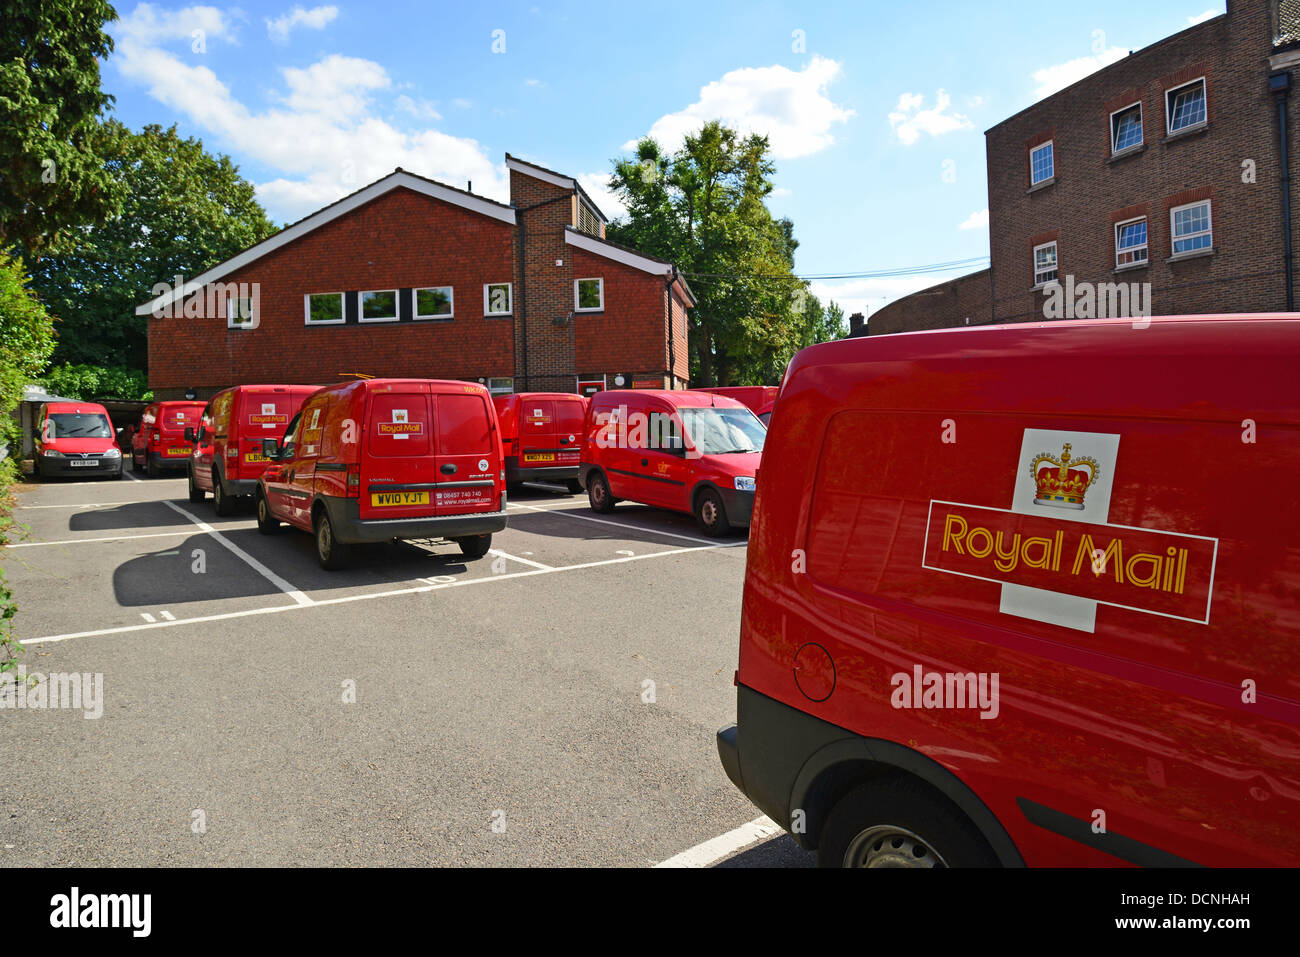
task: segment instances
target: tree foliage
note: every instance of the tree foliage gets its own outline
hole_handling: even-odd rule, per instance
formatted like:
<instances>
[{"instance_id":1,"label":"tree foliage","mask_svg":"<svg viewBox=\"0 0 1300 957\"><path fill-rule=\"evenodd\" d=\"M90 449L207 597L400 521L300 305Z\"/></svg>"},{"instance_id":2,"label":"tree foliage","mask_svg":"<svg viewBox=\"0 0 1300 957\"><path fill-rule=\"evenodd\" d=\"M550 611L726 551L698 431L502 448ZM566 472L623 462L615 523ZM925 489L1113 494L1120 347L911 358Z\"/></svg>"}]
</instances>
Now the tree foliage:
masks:
<instances>
[{"instance_id":1,"label":"tree foliage","mask_svg":"<svg viewBox=\"0 0 1300 957\"><path fill-rule=\"evenodd\" d=\"M41 257L32 264L34 283L58 320L59 341L55 357L58 362L144 370L147 362L146 336L147 318L134 316L136 306L148 299L155 283L172 281L177 274L190 278L269 236L275 229L255 197L253 185L242 177L228 156L208 154L199 140L178 136L175 126L165 130L152 124L136 134L114 120L105 125L109 143L106 169L127 194L119 213L97 228L77 231L57 254Z\"/></svg>"},{"instance_id":2,"label":"tree foliage","mask_svg":"<svg viewBox=\"0 0 1300 957\"><path fill-rule=\"evenodd\" d=\"M775 383L796 350L827 337L843 311L831 317L793 271L797 242L790 219L775 219L767 208L774 170L767 137L741 134L715 120L687 138L679 152L668 156L652 137L638 141L635 157L616 160L609 185L620 197L629 213L607 227L607 238L677 264L698 299L691 323L691 379L700 386Z\"/></svg>"},{"instance_id":3,"label":"tree foliage","mask_svg":"<svg viewBox=\"0 0 1300 957\"><path fill-rule=\"evenodd\" d=\"M148 389L147 376L140 370L117 366L99 366L87 364L64 364L51 367L43 376L41 380L50 394L72 399L93 400L119 399L133 401L151 401L154 394Z\"/></svg>"},{"instance_id":4,"label":"tree foliage","mask_svg":"<svg viewBox=\"0 0 1300 957\"><path fill-rule=\"evenodd\" d=\"M15 244L28 251L55 246L63 228L97 222L116 209L121 196L102 160L105 133L99 119L113 100L100 89L99 63L113 50L112 39L103 31L104 24L118 15L105 0L6 0L0 30L0 153L0 245Z\"/></svg>"}]
</instances>

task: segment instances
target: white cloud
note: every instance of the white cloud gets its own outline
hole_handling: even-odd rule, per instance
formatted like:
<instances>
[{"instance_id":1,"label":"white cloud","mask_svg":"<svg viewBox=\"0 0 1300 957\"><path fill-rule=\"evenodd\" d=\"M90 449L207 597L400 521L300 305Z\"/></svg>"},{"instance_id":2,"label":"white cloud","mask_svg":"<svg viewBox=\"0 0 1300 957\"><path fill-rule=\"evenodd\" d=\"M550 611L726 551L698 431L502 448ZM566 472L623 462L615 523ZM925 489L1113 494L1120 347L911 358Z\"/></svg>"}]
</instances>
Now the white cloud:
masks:
<instances>
[{"instance_id":1,"label":"white cloud","mask_svg":"<svg viewBox=\"0 0 1300 957\"><path fill-rule=\"evenodd\" d=\"M1034 92L1035 99L1039 100L1063 89L1104 67L1116 62L1128 55L1128 51L1119 47L1112 46L1094 55L1081 57L1059 64L1037 70L1031 76L1037 85Z\"/></svg>"},{"instance_id":2,"label":"white cloud","mask_svg":"<svg viewBox=\"0 0 1300 957\"><path fill-rule=\"evenodd\" d=\"M207 38L230 37L231 33L230 24L222 10L208 6L193 6L174 11L160 9L148 3L139 3L130 16L114 24L116 34L140 43L149 43L177 39L191 40L194 30L202 30Z\"/></svg>"},{"instance_id":3,"label":"white cloud","mask_svg":"<svg viewBox=\"0 0 1300 957\"><path fill-rule=\"evenodd\" d=\"M746 133L758 133L769 137L772 154L778 160L812 155L833 144L832 126L846 122L855 112L832 102L827 88L839 75L842 64L816 55L804 69L797 71L781 66L742 68L731 71L702 87L698 100L685 109L660 117L648 131L669 153L679 148L687 134L695 133L709 120L719 120ZM623 150L635 149L635 139L623 144Z\"/></svg>"},{"instance_id":4,"label":"white cloud","mask_svg":"<svg viewBox=\"0 0 1300 957\"><path fill-rule=\"evenodd\" d=\"M459 97L452 100L453 105L461 109L467 109L473 106L473 102L465 98L459 98Z\"/></svg>"},{"instance_id":5,"label":"white cloud","mask_svg":"<svg viewBox=\"0 0 1300 957\"><path fill-rule=\"evenodd\" d=\"M952 99L942 88L936 94L936 105L930 109L923 109L925 97L921 94L907 93L902 94L894 110L888 114L890 124L904 145L914 145L924 133L936 137L947 133L974 128L966 115L948 112Z\"/></svg>"},{"instance_id":6,"label":"white cloud","mask_svg":"<svg viewBox=\"0 0 1300 957\"><path fill-rule=\"evenodd\" d=\"M394 104L398 110L409 113L418 118L433 120L441 120L441 116L430 102L422 99L416 100L404 94L397 97Z\"/></svg>"},{"instance_id":7,"label":"white cloud","mask_svg":"<svg viewBox=\"0 0 1300 957\"><path fill-rule=\"evenodd\" d=\"M989 210L987 208L973 213L957 227L960 230L987 229L989 224Z\"/></svg>"},{"instance_id":8,"label":"white cloud","mask_svg":"<svg viewBox=\"0 0 1300 957\"><path fill-rule=\"evenodd\" d=\"M1220 15L1222 11L1217 9L1211 8L1199 14L1187 18L1188 25L1195 25L1206 21Z\"/></svg>"},{"instance_id":9,"label":"white cloud","mask_svg":"<svg viewBox=\"0 0 1300 957\"><path fill-rule=\"evenodd\" d=\"M142 86L150 96L205 132L204 139L225 151L276 171L274 178L256 185L258 195L274 219L294 220L393 171L396 166L461 188L472 179L476 192L505 202L509 196L505 165L491 162L481 143L431 129L399 130L376 115L371 96L395 85L383 67L369 60L332 55L304 68L281 68L285 87L273 95L274 106L258 110L237 99L209 65L238 64L211 56L198 65L187 49L192 23L205 22L217 36L226 25L207 8L191 8L160 16L154 8L143 4L110 28L116 40L116 53L110 60L125 78ZM164 44L179 37L187 52L183 58L168 51Z\"/></svg>"},{"instance_id":10,"label":"white cloud","mask_svg":"<svg viewBox=\"0 0 1300 957\"><path fill-rule=\"evenodd\" d=\"M338 8L334 6L321 6L308 9L295 5L289 12L274 19L266 18L267 33L273 41L282 44L287 43L291 31L300 25L313 29L321 30L338 16Z\"/></svg>"},{"instance_id":11,"label":"white cloud","mask_svg":"<svg viewBox=\"0 0 1300 957\"><path fill-rule=\"evenodd\" d=\"M547 85L544 81L534 78L528 78L524 80L524 84L529 87L535 87L533 88L544 87Z\"/></svg>"},{"instance_id":12,"label":"white cloud","mask_svg":"<svg viewBox=\"0 0 1300 957\"><path fill-rule=\"evenodd\" d=\"M609 179L609 173L585 173L577 175L576 180L583 188L604 214L611 220L619 218L626 213L626 208L616 194L610 191L606 185Z\"/></svg>"},{"instance_id":13,"label":"white cloud","mask_svg":"<svg viewBox=\"0 0 1300 957\"><path fill-rule=\"evenodd\" d=\"M774 187L769 195L773 198L782 198L792 195L791 190L784 187Z\"/></svg>"}]
</instances>

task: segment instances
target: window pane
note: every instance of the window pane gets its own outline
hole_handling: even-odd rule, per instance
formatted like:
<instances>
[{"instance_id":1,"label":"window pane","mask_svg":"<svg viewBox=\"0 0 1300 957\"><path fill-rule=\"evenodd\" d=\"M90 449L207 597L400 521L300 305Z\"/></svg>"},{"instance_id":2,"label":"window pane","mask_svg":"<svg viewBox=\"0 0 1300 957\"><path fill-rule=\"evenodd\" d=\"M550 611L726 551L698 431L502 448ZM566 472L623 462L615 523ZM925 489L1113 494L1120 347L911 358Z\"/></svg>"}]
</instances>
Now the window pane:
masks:
<instances>
[{"instance_id":1,"label":"window pane","mask_svg":"<svg viewBox=\"0 0 1300 957\"><path fill-rule=\"evenodd\" d=\"M425 316L452 315L452 305L450 291L450 287L435 287L416 290L416 311L418 315Z\"/></svg>"},{"instance_id":2,"label":"window pane","mask_svg":"<svg viewBox=\"0 0 1300 957\"><path fill-rule=\"evenodd\" d=\"M343 318L342 296L338 294L311 295L309 311L311 322L338 321Z\"/></svg>"},{"instance_id":3,"label":"window pane","mask_svg":"<svg viewBox=\"0 0 1300 957\"><path fill-rule=\"evenodd\" d=\"M1114 141L1113 150L1117 152L1141 144L1143 139L1140 106L1119 114L1115 118Z\"/></svg>"},{"instance_id":4,"label":"window pane","mask_svg":"<svg viewBox=\"0 0 1300 957\"><path fill-rule=\"evenodd\" d=\"M487 288L487 313L507 313L511 311L510 294L510 288L508 284L490 284Z\"/></svg>"},{"instance_id":5,"label":"window pane","mask_svg":"<svg viewBox=\"0 0 1300 957\"><path fill-rule=\"evenodd\" d=\"M391 319L397 317L396 291L383 291L381 292L363 292L361 296L362 318L369 319Z\"/></svg>"},{"instance_id":6,"label":"window pane","mask_svg":"<svg viewBox=\"0 0 1300 957\"><path fill-rule=\"evenodd\" d=\"M1213 245L1210 227L1210 204L1203 203L1175 211L1173 215L1174 254L1209 248Z\"/></svg>"},{"instance_id":7,"label":"window pane","mask_svg":"<svg viewBox=\"0 0 1300 957\"><path fill-rule=\"evenodd\" d=\"M1183 89L1173 96L1171 110L1171 132L1197 125L1206 120L1205 90L1203 82Z\"/></svg>"},{"instance_id":8,"label":"window pane","mask_svg":"<svg viewBox=\"0 0 1300 957\"><path fill-rule=\"evenodd\" d=\"M601 307L601 280L579 280L578 307L584 309L594 309Z\"/></svg>"},{"instance_id":9,"label":"window pane","mask_svg":"<svg viewBox=\"0 0 1300 957\"><path fill-rule=\"evenodd\" d=\"M1032 182L1037 183L1049 179L1054 175L1053 144L1050 143L1031 152Z\"/></svg>"}]
</instances>

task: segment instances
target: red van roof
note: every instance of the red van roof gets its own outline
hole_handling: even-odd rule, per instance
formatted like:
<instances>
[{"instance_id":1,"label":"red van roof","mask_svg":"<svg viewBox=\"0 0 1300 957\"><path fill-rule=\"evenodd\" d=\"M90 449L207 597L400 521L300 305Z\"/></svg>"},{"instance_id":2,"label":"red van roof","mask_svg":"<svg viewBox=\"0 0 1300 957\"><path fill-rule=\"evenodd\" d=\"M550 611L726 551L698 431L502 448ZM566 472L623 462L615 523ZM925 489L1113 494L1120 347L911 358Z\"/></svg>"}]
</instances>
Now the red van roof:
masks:
<instances>
[{"instance_id":1,"label":"red van roof","mask_svg":"<svg viewBox=\"0 0 1300 957\"><path fill-rule=\"evenodd\" d=\"M609 390L599 393L592 397L593 404L599 402L603 403L611 401L611 397L624 397L628 396L653 397L677 408L697 408L706 407L729 408L747 408L744 404L727 396L690 390L636 390ZM623 401L621 398L613 401Z\"/></svg>"},{"instance_id":2,"label":"red van roof","mask_svg":"<svg viewBox=\"0 0 1300 957\"><path fill-rule=\"evenodd\" d=\"M105 406L92 402L51 402L45 404L46 414L88 412L98 412L108 415Z\"/></svg>"}]
</instances>

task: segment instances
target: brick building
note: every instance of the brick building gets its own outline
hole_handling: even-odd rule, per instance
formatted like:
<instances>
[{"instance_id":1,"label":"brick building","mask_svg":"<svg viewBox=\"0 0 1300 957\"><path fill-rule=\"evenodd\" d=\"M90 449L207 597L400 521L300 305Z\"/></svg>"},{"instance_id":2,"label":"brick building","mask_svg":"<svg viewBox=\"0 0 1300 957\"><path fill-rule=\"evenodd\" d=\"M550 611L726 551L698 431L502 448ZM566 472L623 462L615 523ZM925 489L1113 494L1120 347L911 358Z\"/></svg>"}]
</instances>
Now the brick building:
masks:
<instances>
[{"instance_id":1,"label":"brick building","mask_svg":"<svg viewBox=\"0 0 1300 957\"><path fill-rule=\"evenodd\" d=\"M1297 117L1296 96L1290 92L1290 72L1300 65L1300 0L1228 0L1226 14L1196 25L1141 50L1014 115L986 131L991 269L927 289L882 307L868 322L870 334L954 325L1106 315L1284 311L1293 308L1289 259L1299 233L1288 209L1291 187L1281 148L1280 129L1290 142ZM1062 298L1075 307L1062 316L1055 308Z\"/></svg>"},{"instance_id":2,"label":"brick building","mask_svg":"<svg viewBox=\"0 0 1300 957\"><path fill-rule=\"evenodd\" d=\"M159 283L153 299L136 310L148 319L150 386L159 398L182 398L191 389L202 399L232 384L260 382L330 383L351 374L466 379L485 382L494 392L595 390L623 386L683 388L688 384L687 313L695 299L673 265L604 240L605 216L575 180L508 155L510 205L398 170L191 279Z\"/></svg>"}]
</instances>

